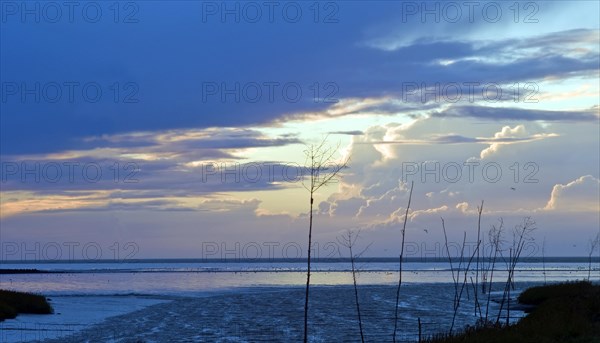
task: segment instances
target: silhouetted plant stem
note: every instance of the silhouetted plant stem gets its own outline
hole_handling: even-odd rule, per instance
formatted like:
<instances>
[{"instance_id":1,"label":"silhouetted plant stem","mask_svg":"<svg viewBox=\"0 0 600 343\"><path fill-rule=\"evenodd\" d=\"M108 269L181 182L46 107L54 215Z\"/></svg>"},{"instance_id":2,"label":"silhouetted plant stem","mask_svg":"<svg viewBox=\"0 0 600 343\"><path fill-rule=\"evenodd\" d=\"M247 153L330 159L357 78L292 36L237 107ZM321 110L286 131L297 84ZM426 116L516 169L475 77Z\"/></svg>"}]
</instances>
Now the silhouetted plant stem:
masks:
<instances>
[{"instance_id":1,"label":"silhouetted plant stem","mask_svg":"<svg viewBox=\"0 0 600 343\"><path fill-rule=\"evenodd\" d=\"M449 249L449 247L445 225L443 218L442 219L442 226L444 234L446 248L450 262L452 275L455 287L453 315L449 334L452 334L463 293L468 282L468 274L472 263L479 249L479 242L476 248L471 255L463 271L462 268L466 243L466 232L464 232L459 263L456 273L456 278L454 275L454 269L452 265ZM461 271L463 272L463 279L459 290L458 284ZM481 217L482 207L480 207L479 214L479 222ZM476 288L473 282L471 277L471 284ZM468 286L467 291L468 293Z\"/></svg>"},{"instance_id":2,"label":"silhouetted plant stem","mask_svg":"<svg viewBox=\"0 0 600 343\"><path fill-rule=\"evenodd\" d=\"M488 320L489 308L491 297L493 278L497 256L498 252L500 251L501 235L503 224L502 218L500 220L500 224L497 229L493 226L489 234L489 238L492 248L493 246L494 252L493 259L492 259L490 271L490 278L489 282L487 302L486 307L485 321L487 324Z\"/></svg>"},{"instance_id":3,"label":"silhouetted plant stem","mask_svg":"<svg viewBox=\"0 0 600 343\"><path fill-rule=\"evenodd\" d=\"M311 270L311 254L312 234L313 212L313 204L314 200L313 195L311 192L310 203L310 208L309 231L308 244L307 267L307 274L305 294L304 319L304 342L306 343L308 340L308 317L309 295L310 282Z\"/></svg>"},{"instance_id":4,"label":"silhouetted plant stem","mask_svg":"<svg viewBox=\"0 0 600 343\"><path fill-rule=\"evenodd\" d=\"M408 202L405 213L403 226L402 233L401 250L399 260L399 278L396 296L395 310L394 321L393 342L396 343L396 337L398 317L398 308L399 304L400 290L402 282L402 273L403 257L405 242L405 238L407 219L412 197L414 182L411 182L411 187Z\"/></svg>"},{"instance_id":5,"label":"silhouetted plant stem","mask_svg":"<svg viewBox=\"0 0 600 343\"><path fill-rule=\"evenodd\" d=\"M476 274L474 288L474 298L475 302L474 313L476 317L478 310L479 312L479 317L482 318L481 312L481 308L478 299L478 285L479 279L480 257L480 251L481 241L480 237L481 227L481 220L484 202L482 200L481 204L478 209L478 219L477 240L477 244L476 248L477 254L476 270Z\"/></svg>"},{"instance_id":6,"label":"silhouetted plant stem","mask_svg":"<svg viewBox=\"0 0 600 343\"><path fill-rule=\"evenodd\" d=\"M543 269L544 281L544 285L546 285L546 277L547 279L545 264L545 244L546 238L544 237L542 249L542 259Z\"/></svg>"},{"instance_id":7,"label":"silhouetted plant stem","mask_svg":"<svg viewBox=\"0 0 600 343\"><path fill-rule=\"evenodd\" d=\"M591 281L592 258L592 256L594 252L600 244L600 231L595 238L595 239L590 241L589 263L588 272L588 281Z\"/></svg>"},{"instance_id":8,"label":"silhouetted plant stem","mask_svg":"<svg viewBox=\"0 0 600 343\"><path fill-rule=\"evenodd\" d=\"M348 248L350 253L351 268L352 274L354 291L355 301L359 326L360 333L361 337L361 342L364 343L364 335L363 326L358 293L357 278L357 269L355 266L355 262L356 258L361 256L368 248L370 244L359 254L357 255L354 254L353 249L355 243L359 236L359 231L355 236L351 230L348 230L347 235L342 237L341 240L339 236L337 239L340 244Z\"/></svg>"},{"instance_id":9,"label":"silhouetted plant stem","mask_svg":"<svg viewBox=\"0 0 600 343\"><path fill-rule=\"evenodd\" d=\"M354 256L352 250L352 244L350 244L349 247L351 259L351 264L353 280L354 289L356 306L360 332L361 338L361 342L364 343L364 337L362 321L359 301L357 283L356 276L356 272L354 260Z\"/></svg>"},{"instance_id":10,"label":"silhouetted plant stem","mask_svg":"<svg viewBox=\"0 0 600 343\"><path fill-rule=\"evenodd\" d=\"M455 290L454 297L454 303L456 303L456 298L458 294L458 279L457 281L458 275L455 279L454 272L454 270L452 260L451 254L450 254L448 241L447 234L445 227L445 223L443 218L441 218L442 226L445 239L445 245L447 253L450 266L451 272L452 277Z\"/></svg>"},{"instance_id":11,"label":"silhouetted plant stem","mask_svg":"<svg viewBox=\"0 0 600 343\"><path fill-rule=\"evenodd\" d=\"M337 165L332 168L326 176L321 175L325 172L333 165L334 156L338 149L325 148L326 138L318 145L309 145L305 151L306 161L305 165L310 172L309 180L307 185L303 182L304 188L309 192L310 198L309 227L308 238L307 271L304 312L304 335L303 342L308 342L308 320L309 294L311 271L311 257L312 239L313 217L314 195L321 187L329 184L332 180L341 170L347 166L348 159Z\"/></svg>"},{"instance_id":12,"label":"silhouetted plant stem","mask_svg":"<svg viewBox=\"0 0 600 343\"><path fill-rule=\"evenodd\" d=\"M506 326L508 326L510 322L510 300L511 302L510 295L511 288L510 286L508 287L508 291L507 302L508 300L507 309L507 313ZM511 285L512 283L512 275L514 271L514 269L513 268L509 274L509 285ZM512 253L513 255L512 248L509 253L509 258L511 259L513 258Z\"/></svg>"},{"instance_id":13,"label":"silhouetted plant stem","mask_svg":"<svg viewBox=\"0 0 600 343\"><path fill-rule=\"evenodd\" d=\"M524 220L522 225L516 227L513 233L513 246L509 249L509 261L507 265L508 276L504 290L500 308L498 314L496 321L496 325L499 323L502 311L505 303L508 298L507 313L507 325L509 324L510 312L510 292L511 288L514 288L514 272L526 242L525 241L530 233L535 229L535 222L528 217L527 216Z\"/></svg>"}]
</instances>

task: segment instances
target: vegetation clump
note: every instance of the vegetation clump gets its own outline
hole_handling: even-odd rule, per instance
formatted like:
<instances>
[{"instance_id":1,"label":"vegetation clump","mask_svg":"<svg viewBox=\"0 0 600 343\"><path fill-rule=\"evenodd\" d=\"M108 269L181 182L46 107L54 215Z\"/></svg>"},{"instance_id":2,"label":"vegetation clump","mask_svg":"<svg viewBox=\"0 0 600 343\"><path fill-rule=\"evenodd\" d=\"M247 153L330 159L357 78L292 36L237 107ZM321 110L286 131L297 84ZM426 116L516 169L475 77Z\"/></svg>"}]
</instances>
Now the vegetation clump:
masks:
<instances>
[{"instance_id":1,"label":"vegetation clump","mask_svg":"<svg viewBox=\"0 0 600 343\"><path fill-rule=\"evenodd\" d=\"M44 296L36 294L4 290L0 290L0 321L15 318L19 313L38 314L49 314L53 313L53 309Z\"/></svg>"},{"instance_id":2,"label":"vegetation clump","mask_svg":"<svg viewBox=\"0 0 600 343\"><path fill-rule=\"evenodd\" d=\"M569 343L600 342L600 285L595 285L587 281L581 281L534 287L525 290L518 298L520 303L528 305L535 305L535 307L529 314L514 325L505 325L489 322L480 322L476 325L467 327L463 331L452 334L438 334L422 342L431 343L450 343L457 342L470 343L483 342L487 343L500 342L564 342Z\"/></svg>"}]
</instances>

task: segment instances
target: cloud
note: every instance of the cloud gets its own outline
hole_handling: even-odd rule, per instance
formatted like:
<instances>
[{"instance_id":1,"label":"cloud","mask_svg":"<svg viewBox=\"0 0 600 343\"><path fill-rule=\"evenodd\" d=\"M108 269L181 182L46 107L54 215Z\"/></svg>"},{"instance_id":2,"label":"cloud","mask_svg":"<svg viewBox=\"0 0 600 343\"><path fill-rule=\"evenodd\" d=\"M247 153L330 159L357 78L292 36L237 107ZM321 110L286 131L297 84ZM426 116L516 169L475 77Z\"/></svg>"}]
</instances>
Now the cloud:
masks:
<instances>
[{"instance_id":1,"label":"cloud","mask_svg":"<svg viewBox=\"0 0 600 343\"><path fill-rule=\"evenodd\" d=\"M566 184L556 184L552 189L549 201L543 209L547 210L565 212L591 212L598 213L600 210L600 180L590 175L585 175Z\"/></svg>"},{"instance_id":2,"label":"cloud","mask_svg":"<svg viewBox=\"0 0 600 343\"><path fill-rule=\"evenodd\" d=\"M191 129L169 130L150 132L134 132L121 134L93 136L84 138L80 148L85 154L85 149L96 149L109 148L105 151L116 153L126 153L130 155L152 155L169 157L176 155L181 157L190 156L209 158L235 158L229 151L236 149L243 149L281 146L293 144L302 144L301 140L294 135L289 134L284 136L270 137L255 129L228 127L214 127L203 129Z\"/></svg>"},{"instance_id":3,"label":"cloud","mask_svg":"<svg viewBox=\"0 0 600 343\"><path fill-rule=\"evenodd\" d=\"M445 118L443 117L452 118L464 117L498 121L505 120L511 120L522 121L520 120L535 121L539 120L548 121L560 121L564 122L585 121L597 121L599 118L597 109L593 109L585 111L560 111L538 110L519 108L501 108L482 106L453 106L444 111L431 113L431 116Z\"/></svg>"},{"instance_id":4,"label":"cloud","mask_svg":"<svg viewBox=\"0 0 600 343\"><path fill-rule=\"evenodd\" d=\"M360 143L363 144L386 145L392 144L421 145L444 144L442 145L455 144L466 144L470 143L483 144L491 144L490 148L485 149L482 153L481 158L488 156L491 153L497 150L500 145L515 143L525 142L558 136L555 134L547 134L525 135L518 136L505 134L506 130L511 131L509 126L503 128L502 132L498 133L493 137L468 137L456 134L449 134L443 135L437 134L433 134L429 137L425 137L421 139L393 140L373 141ZM515 131L524 130L524 126L520 125L515 127Z\"/></svg>"},{"instance_id":5,"label":"cloud","mask_svg":"<svg viewBox=\"0 0 600 343\"><path fill-rule=\"evenodd\" d=\"M578 123L574 126L544 125L535 122L515 123L500 126L496 121L476 122L463 118L422 117L406 123L369 127L362 136L353 136L349 151L352 161L350 171L344 174L339 194L328 199L323 213L331 215L342 214L355 219L355 225L364 225L372 228L396 225L403 214L408 195L406 182L414 181L417 194L413 200L414 219L424 218L436 211L445 211L445 216L457 217L465 214L473 215L478 204L485 199L488 215L498 214L503 216L531 214L548 201L547 192L560 180L573 174L564 170L567 164L579 166L576 170L597 173L593 160L583 156L594 156L593 132L598 129L586 123ZM589 140L580 140L576 148L585 155L571 153L574 147L566 144L578 131ZM482 149L481 143L489 146ZM490 163L494 168L486 168ZM338 212L328 210L338 208Z\"/></svg>"},{"instance_id":6,"label":"cloud","mask_svg":"<svg viewBox=\"0 0 600 343\"><path fill-rule=\"evenodd\" d=\"M3 104L2 124L0 128L0 155L17 155L62 152L82 147L141 148L153 143L153 139L122 139L116 143L104 140L84 141L90 137L107 137L142 132L230 127L275 126L290 119L301 121L358 114L371 115L404 113L409 116L419 116L425 105L437 109L437 105L398 101L404 94L403 86L408 82L427 85L472 82L491 82L506 85L525 80L566 79L578 76L591 78L598 73L598 52L594 46L597 30L572 27L538 35L532 40L508 38L504 35L486 35L487 39L463 35L477 27L505 27L486 23L461 22L454 25L408 25L397 22L403 4L369 4L370 15L365 15L363 3L343 3L345 19L327 27L306 22L295 25L278 25L275 31L271 25L224 25L218 22L203 23L192 13L201 13L201 3L189 2L183 7L166 9L161 3L144 4L144 19L135 25L135 30L123 30L117 26L100 23L94 27L79 25L76 33L61 24L46 27L42 33L34 26L13 22L5 23L1 67L4 82L42 89L49 83L95 83L101 87L103 96L98 102L85 101L80 97L74 102L22 101L21 94L12 95ZM398 50L375 49L364 42L372 40L388 40L390 36L411 38ZM235 146L236 141L213 141L205 139L182 143L182 148ZM260 101L250 101L242 89L250 84L262 86ZM282 93L285 84L299 85L303 97L293 101ZM135 103L123 103L124 85L136 84ZM423 35L423 28L432 26L443 33L438 40ZM207 83L218 86L223 92L207 98L205 87ZM279 85L272 100L264 83ZM255 141L250 138L241 145L286 143ZM592 120L589 114L573 114L573 120ZM147 43L161 38L165 44L159 46ZM120 93L115 101L115 84L120 84ZM461 34L461 40L445 39L456 34ZM556 113L545 119L569 116ZM393 30L383 24L392 20ZM69 56L69 64L64 63L65 54ZM209 45L212 53L205 53ZM82 42L81 36L90 37Z\"/></svg>"},{"instance_id":7,"label":"cloud","mask_svg":"<svg viewBox=\"0 0 600 343\"><path fill-rule=\"evenodd\" d=\"M333 131L329 132L329 134L346 135L354 136L359 135L363 135L364 133L363 131L357 130L353 130L351 131Z\"/></svg>"},{"instance_id":8,"label":"cloud","mask_svg":"<svg viewBox=\"0 0 600 343\"><path fill-rule=\"evenodd\" d=\"M483 159L492 155L497 152L500 147L503 143L512 142L520 138L528 136L528 133L523 125L518 125L513 128L506 126L502 128L502 130L494 135L494 139L499 142L494 142L487 148L483 150L480 155L481 159Z\"/></svg>"},{"instance_id":9,"label":"cloud","mask_svg":"<svg viewBox=\"0 0 600 343\"><path fill-rule=\"evenodd\" d=\"M300 144L301 140L291 133L273 137L256 130L240 128L210 128L208 129L168 130L160 132L141 132L93 137L88 137L79 149L60 153L17 156L3 156L1 163L1 179L3 191L30 191L42 196L79 191L111 191L113 197L119 196L127 198L142 197L185 197L231 191L247 191L281 189L300 181L304 172L300 166L289 161L250 161L245 155L248 150L269 148Z\"/></svg>"},{"instance_id":10,"label":"cloud","mask_svg":"<svg viewBox=\"0 0 600 343\"><path fill-rule=\"evenodd\" d=\"M126 27L107 22L92 25L24 25L18 20L3 24L0 66L3 81L31 88L54 82L98 83L105 94L99 102L36 102L30 93L11 95L2 105L0 132L0 155L2 162L79 163L74 181L65 176L58 182L24 182L18 173L1 182L2 239L58 239L138 240L149 252L197 257L201 241L304 240L307 215L285 215L286 205L300 209L299 183L284 179L280 171L287 167L294 176L300 169L284 160L298 158L294 147L326 131L343 141L352 162L337 184L319 194L317 238L328 239L348 228L368 228L378 246L373 253L396 252L398 228L402 223L411 180L416 184L409 219L409 232L422 239L422 228L439 228L439 216L447 218L450 235L473 226L477 204L485 200L486 225L502 216L515 222L532 213L558 245L564 238L564 227L574 228L568 239L582 237L598 225L598 126L597 81L599 74L597 2L539 3L539 24L515 23L508 8L499 23L488 23L479 16L473 23L464 16L456 23L428 21L421 24L421 12L413 16L411 24L400 22L406 2L339 2L341 20L334 25L316 24L311 19L295 24L200 22L201 2L190 2L174 7L158 2L146 2L140 23ZM478 82L472 98L453 102L439 92L448 85ZM526 82L539 86L539 103L524 103L509 87ZM277 172L256 180L241 171L251 169L254 163L271 165ZM82 177L81 165L98 164L104 172L95 183ZM495 103L482 94L487 82L507 90ZM282 96L285 83L300 86L303 95L296 102ZM263 85L260 101L249 101L244 86ZM135 84L134 103L123 103L125 84ZM498 181L483 167L490 162L502 171ZM202 88L207 83L225 91L207 97ZM271 102L264 82L279 83ZM478 164L472 175L464 163ZM137 182L123 182L131 171ZM269 200L284 209L267 207ZM452 180L457 165L460 178ZM119 172L115 183L115 162Z\"/></svg>"}]
</instances>

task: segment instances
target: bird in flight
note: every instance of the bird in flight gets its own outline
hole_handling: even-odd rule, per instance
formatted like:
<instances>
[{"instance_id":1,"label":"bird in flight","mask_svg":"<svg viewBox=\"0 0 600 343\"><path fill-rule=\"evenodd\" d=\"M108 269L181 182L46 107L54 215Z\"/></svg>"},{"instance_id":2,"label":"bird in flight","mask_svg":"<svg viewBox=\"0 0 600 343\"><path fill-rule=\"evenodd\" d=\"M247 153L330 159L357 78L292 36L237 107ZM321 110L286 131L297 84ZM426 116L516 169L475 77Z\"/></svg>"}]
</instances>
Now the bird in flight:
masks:
<instances>
[{"instance_id":1,"label":"bird in flight","mask_svg":"<svg viewBox=\"0 0 600 343\"><path fill-rule=\"evenodd\" d=\"M516 189L517 188L511 187L511 190L515 191Z\"/></svg>"}]
</instances>

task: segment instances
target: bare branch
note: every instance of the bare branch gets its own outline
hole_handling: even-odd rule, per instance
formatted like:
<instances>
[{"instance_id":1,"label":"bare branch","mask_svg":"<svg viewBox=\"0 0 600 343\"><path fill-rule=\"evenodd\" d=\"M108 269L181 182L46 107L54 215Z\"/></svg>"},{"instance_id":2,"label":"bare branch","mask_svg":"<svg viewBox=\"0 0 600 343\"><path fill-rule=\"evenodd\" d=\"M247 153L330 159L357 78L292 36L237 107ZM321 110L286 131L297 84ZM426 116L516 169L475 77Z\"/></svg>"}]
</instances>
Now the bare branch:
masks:
<instances>
[{"instance_id":1,"label":"bare branch","mask_svg":"<svg viewBox=\"0 0 600 343\"><path fill-rule=\"evenodd\" d=\"M304 151L305 155L305 167L309 170L310 174L307 185L303 177L302 185L309 193L310 201L307 261L307 270L304 313L304 342L308 342L308 317L309 297L311 270L311 255L312 237L313 219L314 197L316 191L323 186L328 184L341 170L347 166L349 159L348 157L340 164L334 167L332 173L321 179L321 173L327 170L327 165L333 163L335 153L339 150L340 144L338 144L336 148L326 147L327 136L317 145L308 145ZM348 246L354 245L351 235L348 239Z\"/></svg>"}]
</instances>

